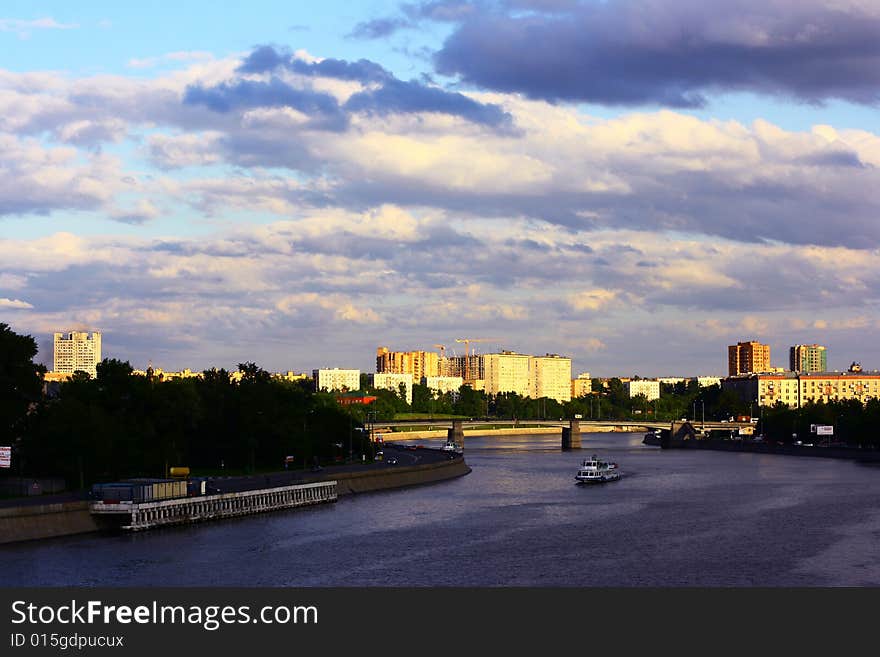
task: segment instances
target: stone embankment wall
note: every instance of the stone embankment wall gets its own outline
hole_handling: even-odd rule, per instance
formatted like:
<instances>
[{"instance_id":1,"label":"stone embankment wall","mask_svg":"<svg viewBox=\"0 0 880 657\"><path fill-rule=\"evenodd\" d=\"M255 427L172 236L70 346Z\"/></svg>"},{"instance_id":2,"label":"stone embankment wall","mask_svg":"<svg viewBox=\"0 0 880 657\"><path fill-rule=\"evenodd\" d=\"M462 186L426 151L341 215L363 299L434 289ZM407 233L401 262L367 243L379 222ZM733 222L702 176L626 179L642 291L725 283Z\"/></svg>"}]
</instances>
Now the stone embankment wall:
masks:
<instances>
[{"instance_id":1,"label":"stone embankment wall","mask_svg":"<svg viewBox=\"0 0 880 657\"><path fill-rule=\"evenodd\" d=\"M96 531L100 528L90 512L88 502L84 501L67 502L41 505L37 504L15 507L0 508L0 543L4 543L85 533Z\"/></svg>"},{"instance_id":2,"label":"stone embankment wall","mask_svg":"<svg viewBox=\"0 0 880 657\"><path fill-rule=\"evenodd\" d=\"M392 469L388 469L327 475L337 481L337 493L340 497L350 494L359 493L432 483L462 476L472 472L463 459L460 458L438 463L415 466L396 466Z\"/></svg>"},{"instance_id":3,"label":"stone embankment wall","mask_svg":"<svg viewBox=\"0 0 880 657\"><path fill-rule=\"evenodd\" d=\"M98 531L103 528L89 511L88 501L76 501L63 503L0 508L0 544L14 542L79 534ZM338 496L431 483L468 474L471 470L462 458L437 463L357 472L328 473L325 478L337 481L337 492ZM325 477L316 477L311 481L320 481Z\"/></svg>"}]
</instances>

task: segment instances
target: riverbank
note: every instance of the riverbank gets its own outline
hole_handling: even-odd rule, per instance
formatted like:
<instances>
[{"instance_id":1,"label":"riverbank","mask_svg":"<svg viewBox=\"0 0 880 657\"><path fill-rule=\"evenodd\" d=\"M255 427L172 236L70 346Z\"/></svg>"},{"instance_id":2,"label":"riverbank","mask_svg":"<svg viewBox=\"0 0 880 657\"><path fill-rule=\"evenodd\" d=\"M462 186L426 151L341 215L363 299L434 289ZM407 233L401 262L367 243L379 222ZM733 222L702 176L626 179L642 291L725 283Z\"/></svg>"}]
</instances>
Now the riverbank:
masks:
<instances>
[{"instance_id":1,"label":"riverbank","mask_svg":"<svg viewBox=\"0 0 880 657\"><path fill-rule=\"evenodd\" d=\"M810 446L789 444L759 443L747 441L715 440L685 440L668 447L672 449L699 449L732 452L744 452L766 454L776 454L790 456L841 459L853 460L866 463L880 463L880 450L814 445ZM649 445L660 446L659 438L646 436L642 443Z\"/></svg>"},{"instance_id":2,"label":"riverbank","mask_svg":"<svg viewBox=\"0 0 880 657\"><path fill-rule=\"evenodd\" d=\"M89 511L89 503L84 500L58 503L42 504L30 503L26 505L0 508L0 544L43 539L102 531L96 519ZM438 462L380 468L368 468L358 471L336 471L332 468L304 477L300 483L313 483L330 480L337 480L337 493L340 497L354 494L429 484L463 476L472 471L462 457Z\"/></svg>"}]
</instances>

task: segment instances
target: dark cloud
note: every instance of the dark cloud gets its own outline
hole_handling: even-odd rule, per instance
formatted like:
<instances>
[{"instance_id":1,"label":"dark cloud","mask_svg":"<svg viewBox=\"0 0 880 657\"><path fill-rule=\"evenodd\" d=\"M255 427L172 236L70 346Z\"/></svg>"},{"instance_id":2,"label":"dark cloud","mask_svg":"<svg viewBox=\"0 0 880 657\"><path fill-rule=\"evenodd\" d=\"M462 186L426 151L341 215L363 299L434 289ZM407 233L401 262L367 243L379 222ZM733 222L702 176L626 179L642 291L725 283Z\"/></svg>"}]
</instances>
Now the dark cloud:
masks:
<instances>
[{"instance_id":1,"label":"dark cloud","mask_svg":"<svg viewBox=\"0 0 880 657\"><path fill-rule=\"evenodd\" d=\"M380 65L364 58L353 62L331 58L310 62L291 56L289 52L267 45L258 47L245 58L239 68L240 73L272 73L282 68L301 75L332 78L380 86L353 95L344 106L347 111L365 112L382 116L399 113L438 112L460 117L473 123L496 127L510 128L512 117L498 105L480 103L460 93L449 91L414 80L406 81L398 79ZM236 107L289 105L303 111L316 110L326 115L339 110L334 98L322 94L296 89L276 78L267 83L245 80L232 84L223 84L208 89L194 85L187 90L184 102L204 105L216 111L227 112ZM332 123L338 129L341 123Z\"/></svg>"},{"instance_id":2,"label":"dark cloud","mask_svg":"<svg viewBox=\"0 0 880 657\"><path fill-rule=\"evenodd\" d=\"M336 131L346 130L349 121L335 98L329 94L296 88L273 76L269 81L238 80L232 83L222 83L212 87L204 87L200 85L192 85L187 88L184 97L184 104L202 105L215 112L226 113L236 110L263 107L290 107L310 116L310 127Z\"/></svg>"},{"instance_id":3,"label":"dark cloud","mask_svg":"<svg viewBox=\"0 0 880 657\"><path fill-rule=\"evenodd\" d=\"M880 14L855 7L832 6L820 1L793 2L748 0L714 3L692 0L672 0L660 3L649 0L621 0L604 3L581 3L567 10L557 2L549 13L541 10L542 3L530 3L532 11L485 10L464 17L434 58L439 73L459 76L464 82L485 88L522 93L532 98L618 105L656 104L686 108L704 106L708 94L723 91L742 91L786 96L817 104L833 98L874 105L880 100Z\"/></svg>"},{"instance_id":4,"label":"dark cloud","mask_svg":"<svg viewBox=\"0 0 880 657\"><path fill-rule=\"evenodd\" d=\"M495 127L509 127L512 123L512 117L498 105L480 103L460 93L447 91L434 87L427 87L415 81L406 82L395 79L387 82L378 89L360 92L351 96L345 107L353 111L382 115L403 113L438 112L462 118L474 123Z\"/></svg>"},{"instance_id":5,"label":"dark cloud","mask_svg":"<svg viewBox=\"0 0 880 657\"><path fill-rule=\"evenodd\" d=\"M413 22L399 18L381 18L359 23L348 36L351 38L366 39L378 39L387 37L402 29L413 27Z\"/></svg>"}]
</instances>

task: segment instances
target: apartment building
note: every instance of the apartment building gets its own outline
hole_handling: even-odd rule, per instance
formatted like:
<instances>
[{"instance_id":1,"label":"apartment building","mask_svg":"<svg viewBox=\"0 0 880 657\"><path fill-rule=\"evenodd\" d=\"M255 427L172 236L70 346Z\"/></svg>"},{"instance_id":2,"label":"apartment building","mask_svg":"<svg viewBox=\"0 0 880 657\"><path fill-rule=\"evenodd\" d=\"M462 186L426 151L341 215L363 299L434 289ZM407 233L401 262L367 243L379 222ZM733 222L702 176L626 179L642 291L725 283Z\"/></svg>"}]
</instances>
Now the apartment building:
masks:
<instances>
[{"instance_id":1,"label":"apartment building","mask_svg":"<svg viewBox=\"0 0 880 657\"><path fill-rule=\"evenodd\" d=\"M754 374L727 378L722 381L722 389L735 393L743 400L765 406L772 406L781 402L793 408L798 408L809 403L826 402L855 399L865 403L870 400L880 398L880 372L812 372L806 373L786 372L784 373Z\"/></svg>"},{"instance_id":2,"label":"apartment building","mask_svg":"<svg viewBox=\"0 0 880 657\"><path fill-rule=\"evenodd\" d=\"M331 369L317 369L313 370L313 378L316 391L339 391L343 392L356 391L360 389L360 370L356 369L344 369L335 368Z\"/></svg>"},{"instance_id":3,"label":"apartment building","mask_svg":"<svg viewBox=\"0 0 880 657\"><path fill-rule=\"evenodd\" d=\"M432 377L424 377L422 380L423 384L430 390L435 398L441 394L445 394L449 393L454 395L458 395L460 389L465 380L460 376L434 376Z\"/></svg>"},{"instance_id":4,"label":"apartment building","mask_svg":"<svg viewBox=\"0 0 880 657\"><path fill-rule=\"evenodd\" d=\"M82 371L87 373L93 378L97 377L96 366L102 361L101 350L102 333L96 331L92 333L75 331L67 333L54 333L54 349L53 372L60 374L71 374L76 371Z\"/></svg>"},{"instance_id":5,"label":"apartment building","mask_svg":"<svg viewBox=\"0 0 880 657\"><path fill-rule=\"evenodd\" d=\"M588 371L583 373L579 374L577 378L571 380L571 398L575 399L592 393L592 380Z\"/></svg>"},{"instance_id":6,"label":"apartment building","mask_svg":"<svg viewBox=\"0 0 880 657\"><path fill-rule=\"evenodd\" d=\"M638 379L625 382L624 386L630 398L640 395L645 395L648 401L652 401L660 397L660 388L661 382L657 380Z\"/></svg>"},{"instance_id":7,"label":"apartment building","mask_svg":"<svg viewBox=\"0 0 880 657\"><path fill-rule=\"evenodd\" d=\"M827 350L825 346L814 344L810 345L801 344L790 347L789 354L789 370L796 372L827 372Z\"/></svg>"},{"instance_id":8,"label":"apartment building","mask_svg":"<svg viewBox=\"0 0 880 657\"><path fill-rule=\"evenodd\" d=\"M770 346L756 341L740 342L736 345L728 346L728 362L729 376L735 376L741 374L766 372L770 370Z\"/></svg>"},{"instance_id":9,"label":"apartment building","mask_svg":"<svg viewBox=\"0 0 880 657\"><path fill-rule=\"evenodd\" d=\"M377 373L371 375L371 381L373 388L379 389L390 390L399 394L401 384L404 388L405 394L405 398L408 404L412 404L413 388L413 375L408 373L403 374L399 373Z\"/></svg>"},{"instance_id":10,"label":"apartment building","mask_svg":"<svg viewBox=\"0 0 880 657\"><path fill-rule=\"evenodd\" d=\"M546 354L542 356L531 356L528 361L529 373L529 387L528 396L534 399L547 398L563 402L571 400L571 359L555 354Z\"/></svg>"},{"instance_id":11,"label":"apartment building","mask_svg":"<svg viewBox=\"0 0 880 657\"><path fill-rule=\"evenodd\" d=\"M487 394L496 394L506 392L514 392L524 397L529 395L529 366L530 356L509 351L505 351L498 353L487 354L483 356L485 375L485 390Z\"/></svg>"}]
</instances>

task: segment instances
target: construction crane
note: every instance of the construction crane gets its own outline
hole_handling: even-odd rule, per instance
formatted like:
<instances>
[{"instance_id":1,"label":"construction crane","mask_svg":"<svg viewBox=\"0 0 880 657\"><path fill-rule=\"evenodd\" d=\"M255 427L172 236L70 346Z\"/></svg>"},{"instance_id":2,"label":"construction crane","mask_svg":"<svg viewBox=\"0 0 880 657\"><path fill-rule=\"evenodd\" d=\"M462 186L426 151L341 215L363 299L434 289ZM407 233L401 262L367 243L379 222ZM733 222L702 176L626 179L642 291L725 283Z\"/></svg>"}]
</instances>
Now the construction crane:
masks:
<instances>
[{"instance_id":1,"label":"construction crane","mask_svg":"<svg viewBox=\"0 0 880 657\"><path fill-rule=\"evenodd\" d=\"M469 347L470 343L487 342L496 342L502 339L498 338L463 338L461 339L456 339L455 342L465 344L465 381L470 381L469 370L469 360L470 354Z\"/></svg>"},{"instance_id":2,"label":"construction crane","mask_svg":"<svg viewBox=\"0 0 880 657\"><path fill-rule=\"evenodd\" d=\"M446 346L441 344L435 344L431 346L439 349L440 353L440 357L441 359L445 357L445 352Z\"/></svg>"}]
</instances>

